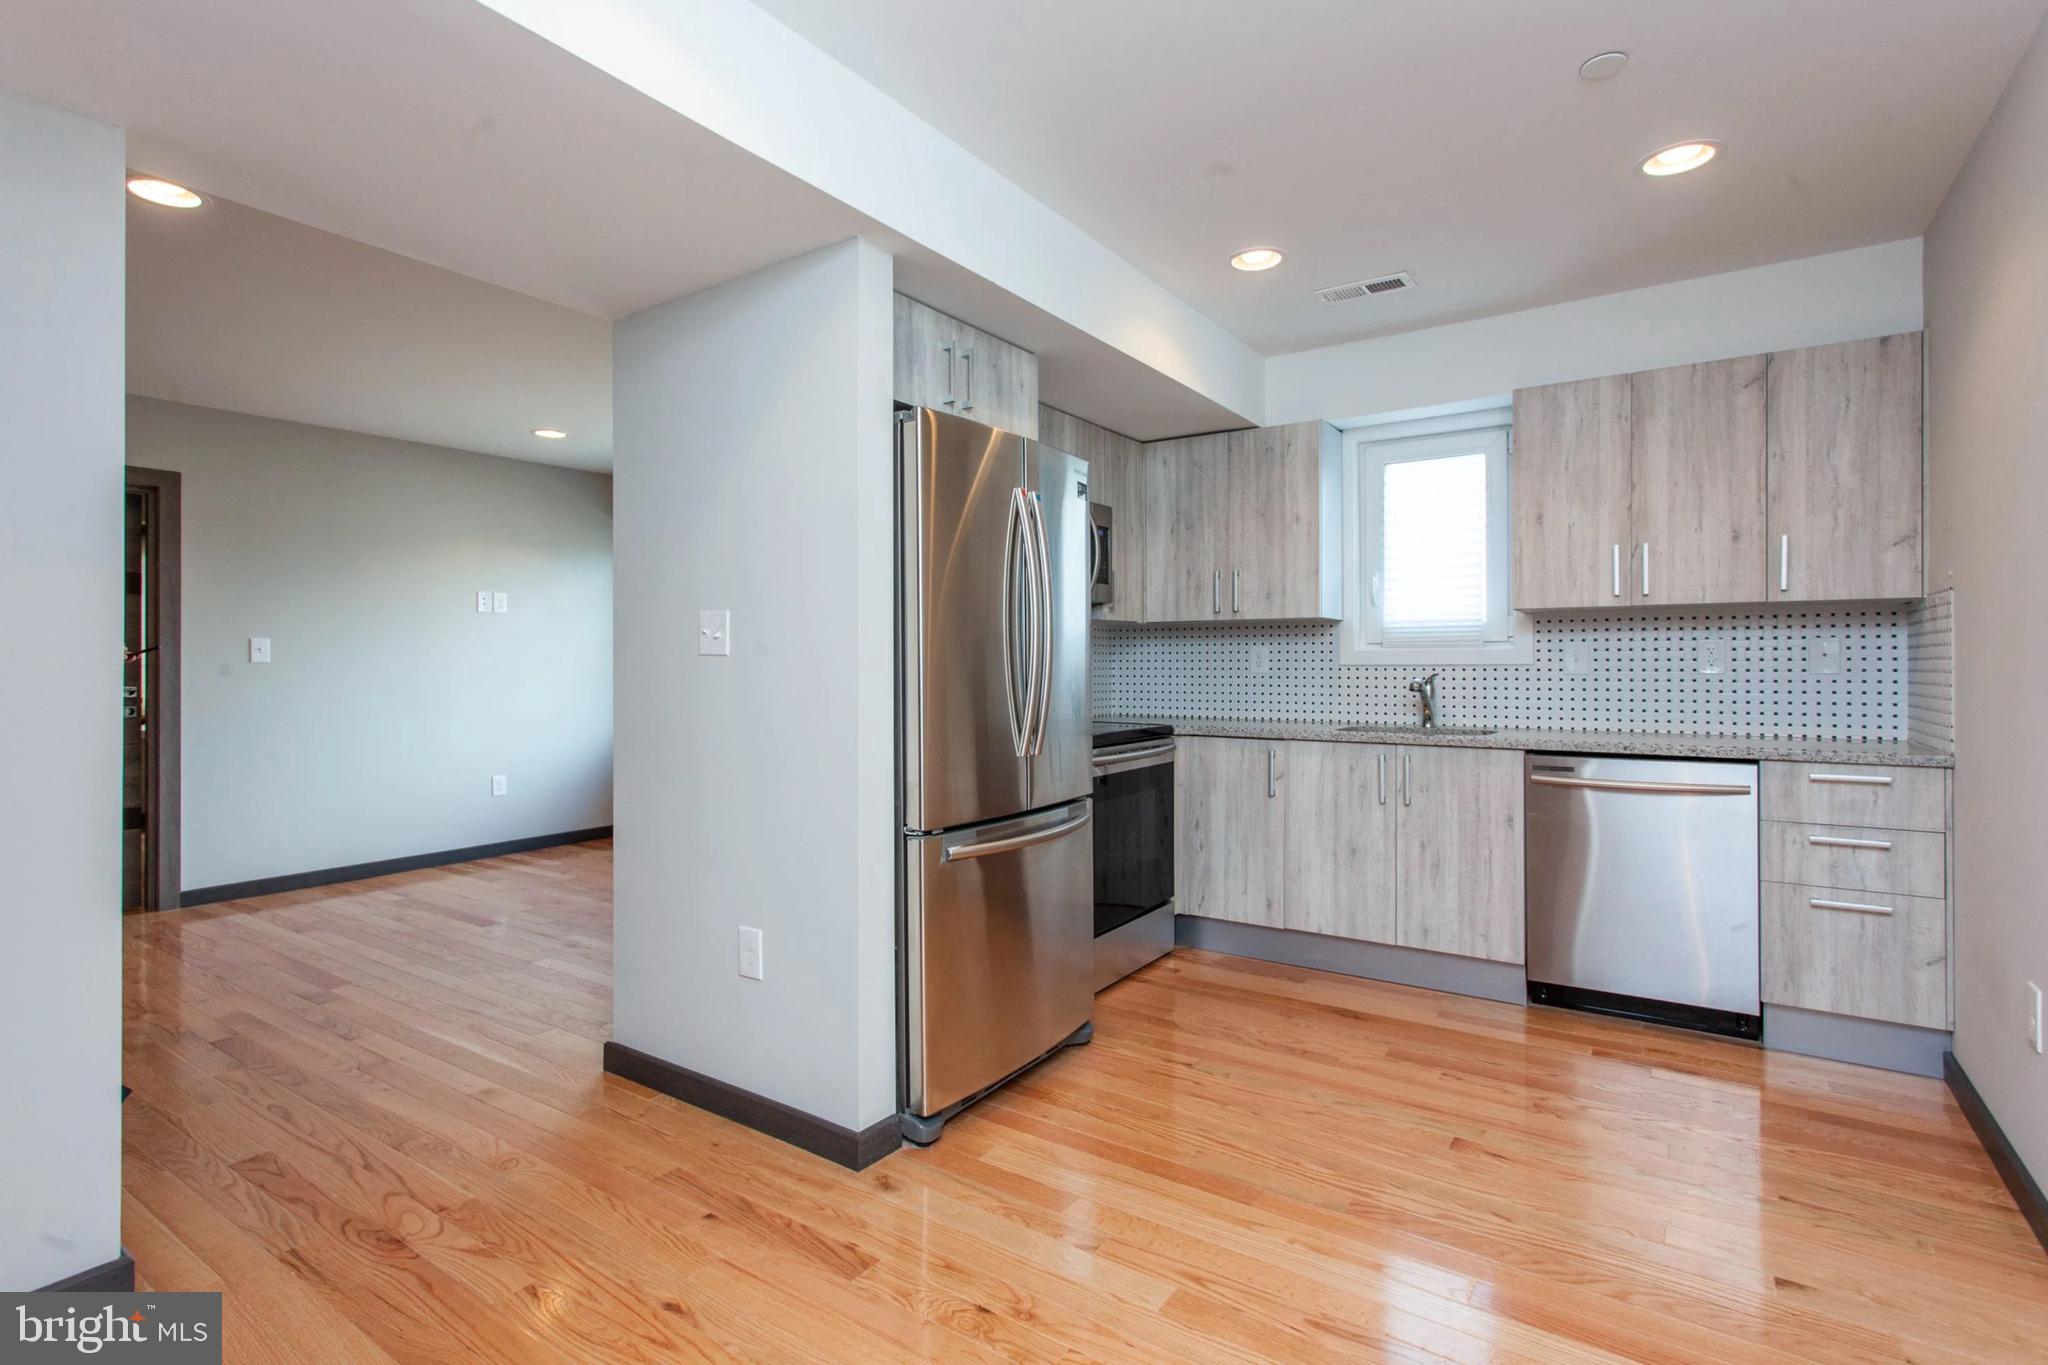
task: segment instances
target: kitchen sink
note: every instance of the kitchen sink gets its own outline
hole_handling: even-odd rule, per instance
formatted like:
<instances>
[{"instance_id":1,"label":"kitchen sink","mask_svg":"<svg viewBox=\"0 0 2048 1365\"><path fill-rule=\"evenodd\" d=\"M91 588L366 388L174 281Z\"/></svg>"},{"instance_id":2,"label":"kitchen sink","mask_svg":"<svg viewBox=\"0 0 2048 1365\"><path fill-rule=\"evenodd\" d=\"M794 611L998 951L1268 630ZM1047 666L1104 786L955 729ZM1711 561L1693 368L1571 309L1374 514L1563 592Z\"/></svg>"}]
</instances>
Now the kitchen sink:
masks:
<instances>
[{"instance_id":1,"label":"kitchen sink","mask_svg":"<svg viewBox=\"0 0 2048 1365\"><path fill-rule=\"evenodd\" d=\"M1338 729L1343 732L1400 735L1424 735L1429 734L1472 737L1492 735L1497 732L1498 727L1439 725L1426 728L1416 724L1376 723L1342 725Z\"/></svg>"}]
</instances>

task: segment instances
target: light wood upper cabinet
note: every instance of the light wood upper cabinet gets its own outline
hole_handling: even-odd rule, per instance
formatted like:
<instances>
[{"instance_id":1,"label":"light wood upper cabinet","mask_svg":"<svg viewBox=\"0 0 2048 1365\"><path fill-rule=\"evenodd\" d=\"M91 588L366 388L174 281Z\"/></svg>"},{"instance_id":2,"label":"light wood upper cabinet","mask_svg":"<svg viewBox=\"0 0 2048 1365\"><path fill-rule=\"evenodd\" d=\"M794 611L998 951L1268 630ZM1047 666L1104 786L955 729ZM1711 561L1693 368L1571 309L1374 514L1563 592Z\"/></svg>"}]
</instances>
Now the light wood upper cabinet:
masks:
<instances>
[{"instance_id":1,"label":"light wood upper cabinet","mask_svg":"<svg viewBox=\"0 0 2048 1365\"><path fill-rule=\"evenodd\" d=\"M1143 561L1144 599L1148 621L1210 620L1221 615L1225 606L1222 561L1229 530L1229 437L1220 433L1153 443L1146 447L1144 478L1148 493L1145 516L1150 530Z\"/></svg>"},{"instance_id":2,"label":"light wood upper cabinet","mask_svg":"<svg viewBox=\"0 0 2048 1365\"><path fill-rule=\"evenodd\" d=\"M1627 375L1518 390L1514 396L1514 442L1511 600L1518 609L1535 610L1624 605L1629 601L1628 572L1634 553L1631 513L1632 382Z\"/></svg>"},{"instance_id":3,"label":"light wood upper cabinet","mask_svg":"<svg viewBox=\"0 0 2048 1365\"><path fill-rule=\"evenodd\" d=\"M900 294L895 296L895 396L898 401L952 413L1036 439L1039 433L1038 370L1036 355Z\"/></svg>"},{"instance_id":4,"label":"light wood upper cabinet","mask_svg":"<svg viewBox=\"0 0 2048 1365\"><path fill-rule=\"evenodd\" d=\"M1771 354L1767 372L1768 586L1773 601L1913 598L1923 594L1922 337L1913 333Z\"/></svg>"},{"instance_id":5,"label":"light wood upper cabinet","mask_svg":"<svg viewBox=\"0 0 2048 1365\"><path fill-rule=\"evenodd\" d=\"M1282 747L1280 758L1284 805L1284 926L1291 929L1377 943L1393 943L1396 938L1396 750L1380 745L1294 742Z\"/></svg>"},{"instance_id":6,"label":"light wood upper cabinet","mask_svg":"<svg viewBox=\"0 0 2048 1365\"><path fill-rule=\"evenodd\" d=\"M1176 751L1176 905L1179 912L1272 927L1283 926L1284 809L1278 787L1279 746L1254 740L1182 738Z\"/></svg>"},{"instance_id":7,"label":"light wood upper cabinet","mask_svg":"<svg viewBox=\"0 0 2048 1365\"><path fill-rule=\"evenodd\" d=\"M1319 421L1156 442L1146 446L1149 480L1146 612L1153 621L1242 620L1336 620L1342 616L1340 439L1335 429Z\"/></svg>"},{"instance_id":8,"label":"light wood upper cabinet","mask_svg":"<svg viewBox=\"0 0 2048 1365\"><path fill-rule=\"evenodd\" d=\"M1087 460L1090 468L1090 501L1111 509L1112 601L1092 607L1095 619L1126 622L1145 621L1145 548L1148 537L1149 491L1146 486L1147 451L1142 443L1059 410L1041 404L1038 440Z\"/></svg>"},{"instance_id":9,"label":"light wood upper cabinet","mask_svg":"<svg viewBox=\"0 0 2048 1365\"><path fill-rule=\"evenodd\" d=\"M1649 605L1764 601L1765 480L1765 357L1760 355L1638 373L1632 376L1632 525L1635 556L1629 584L1635 602Z\"/></svg>"},{"instance_id":10,"label":"light wood upper cabinet","mask_svg":"<svg viewBox=\"0 0 2048 1365\"><path fill-rule=\"evenodd\" d=\"M1408 745L1399 751L1398 886L1398 942L1401 946L1512 963L1524 962L1523 764L1520 752Z\"/></svg>"}]
</instances>

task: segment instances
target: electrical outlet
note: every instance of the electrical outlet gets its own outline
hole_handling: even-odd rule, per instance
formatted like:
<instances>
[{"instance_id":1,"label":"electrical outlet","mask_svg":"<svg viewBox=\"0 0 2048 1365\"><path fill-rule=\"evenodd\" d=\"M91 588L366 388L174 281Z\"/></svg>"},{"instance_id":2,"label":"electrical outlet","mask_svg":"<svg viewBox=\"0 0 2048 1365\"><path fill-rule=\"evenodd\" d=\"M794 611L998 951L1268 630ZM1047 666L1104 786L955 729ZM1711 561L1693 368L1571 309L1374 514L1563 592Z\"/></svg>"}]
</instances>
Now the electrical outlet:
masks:
<instances>
[{"instance_id":1,"label":"electrical outlet","mask_svg":"<svg viewBox=\"0 0 2048 1365\"><path fill-rule=\"evenodd\" d=\"M697 652L701 655L726 656L731 655L731 629L730 612L726 610L701 610Z\"/></svg>"},{"instance_id":2,"label":"electrical outlet","mask_svg":"<svg viewBox=\"0 0 2048 1365\"><path fill-rule=\"evenodd\" d=\"M738 969L740 977L756 980L764 980L763 951L763 932L757 928L741 926L738 931L739 960Z\"/></svg>"},{"instance_id":3,"label":"electrical outlet","mask_svg":"<svg viewBox=\"0 0 2048 1365\"><path fill-rule=\"evenodd\" d=\"M1699 673L1706 675L1719 675L1724 671L1726 662L1726 649L1724 643L1718 639L1710 638L1702 643L1699 655Z\"/></svg>"},{"instance_id":4,"label":"electrical outlet","mask_svg":"<svg viewBox=\"0 0 2048 1365\"><path fill-rule=\"evenodd\" d=\"M492 775L491 782L491 797L496 798L508 796L508 775Z\"/></svg>"},{"instance_id":5,"label":"electrical outlet","mask_svg":"<svg viewBox=\"0 0 2048 1365\"><path fill-rule=\"evenodd\" d=\"M508 592L493 592L492 597L491 610L496 614L505 614L510 612L509 596Z\"/></svg>"},{"instance_id":6,"label":"electrical outlet","mask_svg":"<svg viewBox=\"0 0 2048 1365\"><path fill-rule=\"evenodd\" d=\"M2042 1054L2044 1047L2043 994L2041 986L2028 981L2027 986L2030 1002L2029 1041L2036 1054Z\"/></svg>"},{"instance_id":7,"label":"electrical outlet","mask_svg":"<svg viewBox=\"0 0 2048 1365\"><path fill-rule=\"evenodd\" d=\"M1837 674L1841 671L1842 653L1842 643L1839 637L1830 636L1818 639L1809 647L1808 660L1809 672L1816 674Z\"/></svg>"},{"instance_id":8,"label":"electrical outlet","mask_svg":"<svg viewBox=\"0 0 2048 1365\"><path fill-rule=\"evenodd\" d=\"M487 614L491 613L493 609L493 595L491 590L478 590L476 594L476 612Z\"/></svg>"},{"instance_id":9,"label":"electrical outlet","mask_svg":"<svg viewBox=\"0 0 2048 1365\"><path fill-rule=\"evenodd\" d=\"M267 637L249 637L248 642L248 659L251 664L268 664L271 660L271 640Z\"/></svg>"},{"instance_id":10,"label":"electrical outlet","mask_svg":"<svg viewBox=\"0 0 2048 1365\"><path fill-rule=\"evenodd\" d=\"M1270 668L1270 649L1266 646L1252 646L1250 653L1250 671L1257 674L1262 674L1268 672Z\"/></svg>"},{"instance_id":11,"label":"electrical outlet","mask_svg":"<svg viewBox=\"0 0 2048 1365\"><path fill-rule=\"evenodd\" d=\"M1567 641L1564 652L1564 670L1566 674L1582 676L1590 674L1592 670L1592 647L1589 641Z\"/></svg>"}]
</instances>

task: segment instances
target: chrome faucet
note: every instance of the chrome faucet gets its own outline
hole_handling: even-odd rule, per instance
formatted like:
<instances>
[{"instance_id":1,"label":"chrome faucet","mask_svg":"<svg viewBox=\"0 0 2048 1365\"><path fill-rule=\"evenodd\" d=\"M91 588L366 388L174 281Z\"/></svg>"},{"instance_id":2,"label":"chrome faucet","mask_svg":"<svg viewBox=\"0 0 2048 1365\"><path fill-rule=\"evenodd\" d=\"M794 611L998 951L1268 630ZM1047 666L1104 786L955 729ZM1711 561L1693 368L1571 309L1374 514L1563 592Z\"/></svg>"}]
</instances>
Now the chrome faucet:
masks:
<instances>
[{"instance_id":1,"label":"chrome faucet","mask_svg":"<svg viewBox=\"0 0 2048 1365\"><path fill-rule=\"evenodd\" d=\"M1425 729L1433 729L1436 724L1436 689L1437 673L1433 672L1424 677L1413 681L1409 685L1409 690L1421 699L1422 713L1421 726Z\"/></svg>"}]
</instances>

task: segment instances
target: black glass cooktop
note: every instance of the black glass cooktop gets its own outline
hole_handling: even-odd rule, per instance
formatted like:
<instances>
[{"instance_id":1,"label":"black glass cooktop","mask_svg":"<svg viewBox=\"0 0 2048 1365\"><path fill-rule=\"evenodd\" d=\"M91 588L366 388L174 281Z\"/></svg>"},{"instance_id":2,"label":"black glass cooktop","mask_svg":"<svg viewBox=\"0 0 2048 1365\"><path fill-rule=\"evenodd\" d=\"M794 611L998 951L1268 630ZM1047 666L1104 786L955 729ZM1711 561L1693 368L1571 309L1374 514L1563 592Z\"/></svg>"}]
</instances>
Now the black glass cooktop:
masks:
<instances>
[{"instance_id":1,"label":"black glass cooktop","mask_svg":"<svg viewBox=\"0 0 2048 1365\"><path fill-rule=\"evenodd\" d=\"M1174 732L1171 725L1130 721L1101 721L1095 723L1093 729L1093 748L1100 749L1171 738Z\"/></svg>"}]
</instances>

